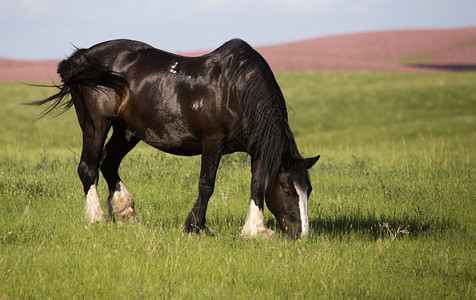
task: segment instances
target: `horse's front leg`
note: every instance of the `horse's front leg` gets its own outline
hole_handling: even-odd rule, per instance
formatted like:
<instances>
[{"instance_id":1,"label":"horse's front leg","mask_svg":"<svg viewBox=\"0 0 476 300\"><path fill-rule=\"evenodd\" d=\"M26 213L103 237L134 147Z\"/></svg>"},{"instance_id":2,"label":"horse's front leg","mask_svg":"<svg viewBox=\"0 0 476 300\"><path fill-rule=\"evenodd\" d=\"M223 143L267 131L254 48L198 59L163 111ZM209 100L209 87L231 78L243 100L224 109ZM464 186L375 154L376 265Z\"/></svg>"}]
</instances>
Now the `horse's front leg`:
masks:
<instances>
[{"instance_id":1,"label":"horse's front leg","mask_svg":"<svg viewBox=\"0 0 476 300\"><path fill-rule=\"evenodd\" d=\"M245 223L242 230L241 235L247 237L270 237L274 236L274 231L266 228L264 216L264 195L265 187L264 176L261 176L261 172L265 171L260 169L260 160L256 160L252 162L252 172L250 205L248 211Z\"/></svg>"},{"instance_id":2,"label":"horse's front leg","mask_svg":"<svg viewBox=\"0 0 476 300\"><path fill-rule=\"evenodd\" d=\"M209 235L214 235L214 232L209 229L205 226L206 218L206 211L209 200L213 193L215 184L216 174L221 156L218 151L219 148L213 149L213 151L205 151L202 153L201 164L201 169L199 183L199 191L197 200L185 222L184 230L189 233L196 233L203 232Z\"/></svg>"}]
</instances>

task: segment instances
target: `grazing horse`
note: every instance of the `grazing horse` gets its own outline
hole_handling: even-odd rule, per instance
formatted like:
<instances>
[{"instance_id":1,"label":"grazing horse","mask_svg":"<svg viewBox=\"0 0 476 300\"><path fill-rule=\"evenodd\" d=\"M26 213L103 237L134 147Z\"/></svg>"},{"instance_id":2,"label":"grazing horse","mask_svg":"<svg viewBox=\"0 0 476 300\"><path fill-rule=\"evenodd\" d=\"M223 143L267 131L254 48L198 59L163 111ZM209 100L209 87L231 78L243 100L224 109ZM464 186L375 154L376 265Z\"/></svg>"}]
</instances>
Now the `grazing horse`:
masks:
<instances>
[{"instance_id":1,"label":"grazing horse","mask_svg":"<svg viewBox=\"0 0 476 300\"><path fill-rule=\"evenodd\" d=\"M118 168L123 158L141 140L158 149L168 153L187 156L201 155L201 167L197 200L185 222L184 230L189 233L214 233L205 226L207 204L214 190L216 174L220 159L224 155L239 151L248 153L251 158L251 195L248 213L242 232L243 236L271 236L275 233L266 227L263 213L264 201L277 220L281 229L291 237L308 236L309 228L307 205L311 187L308 170L318 160L319 156L305 159L299 154L293 135L288 123L286 107L283 95L268 64L260 54L242 40L233 39L209 54L199 57L185 57L161 51L141 42L128 40L117 40L101 43L88 49L78 49L68 58L59 63L58 72L62 80L62 85L58 85L59 92L44 100L29 103L36 105L49 104L42 116L57 108L68 109L74 105L83 134L83 146L78 171L86 198L84 213L89 223L106 219L97 191L98 169L103 173L110 192L107 200L109 215L117 224L126 221L138 222L133 199L118 175ZM105 146L106 137L112 126L113 134Z\"/></svg>"}]
</instances>

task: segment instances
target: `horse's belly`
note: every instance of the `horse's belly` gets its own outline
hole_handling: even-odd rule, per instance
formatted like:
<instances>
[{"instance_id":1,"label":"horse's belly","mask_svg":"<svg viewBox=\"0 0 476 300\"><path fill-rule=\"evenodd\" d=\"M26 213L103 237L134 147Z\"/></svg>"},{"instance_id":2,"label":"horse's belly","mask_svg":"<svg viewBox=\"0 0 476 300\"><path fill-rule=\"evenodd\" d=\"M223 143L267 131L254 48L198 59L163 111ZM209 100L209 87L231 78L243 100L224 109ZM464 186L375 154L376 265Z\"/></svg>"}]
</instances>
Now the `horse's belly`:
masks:
<instances>
[{"instance_id":1,"label":"horse's belly","mask_svg":"<svg viewBox=\"0 0 476 300\"><path fill-rule=\"evenodd\" d=\"M184 128L180 126L173 126L173 125L164 130L158 130L150 128L146 128L139 132L135 132L131 130L131 133L148 144L162 151L173 154L182 155L196 155L201 154L201 145L200 141Z\"/></svg>"}]
</instances>

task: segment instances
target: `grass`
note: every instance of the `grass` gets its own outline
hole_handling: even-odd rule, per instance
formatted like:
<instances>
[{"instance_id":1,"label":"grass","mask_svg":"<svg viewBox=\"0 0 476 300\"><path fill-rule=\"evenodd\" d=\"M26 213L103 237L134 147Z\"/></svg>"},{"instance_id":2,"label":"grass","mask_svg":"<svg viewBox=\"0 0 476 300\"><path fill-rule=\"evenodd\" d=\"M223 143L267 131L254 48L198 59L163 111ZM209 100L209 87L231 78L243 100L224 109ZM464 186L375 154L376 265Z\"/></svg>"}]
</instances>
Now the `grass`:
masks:
<instances>
[{"instance_id":1,"label":"grass","mask_svg":"<svg viewBox=\"0 0 476 300\"><path fill-rule=\"evenodd\" d=\"M311 236L306 240L292 241L281 235L273 239L244 240L239 234L246 216L249 194L249 158L241 153L225 157L220 164L216 188L207 213L208 225L218 233L217 237L189 236L182 234L182 225L193 204L198 185L199 157L186 158L168 155L141 144L126 157L120 169L124 181L136 201L136 210L142 222L139 226L107 224L88 225L82 220L83 198L81 185L76 173L81 147L81 134L73 109L56 118L48 117L34 122L40 110L20 105L25 101L48 96L53 91L16 84L0 84L1 129L0 136L0 299L35 298L284 298L459 298L474 299L476 295L476 196L475 133L476 97L476 73L440 74L332 73L301 73L277 75L288 103L290 120L301 153L306 156L321 154L321 159L311 171L313 191L309 205ZM273 216L267 210L265 214L269 228L278 230ZM105 182L101 177L99 190L103 200L108 196Z\"/></svg>"}]
</instances>

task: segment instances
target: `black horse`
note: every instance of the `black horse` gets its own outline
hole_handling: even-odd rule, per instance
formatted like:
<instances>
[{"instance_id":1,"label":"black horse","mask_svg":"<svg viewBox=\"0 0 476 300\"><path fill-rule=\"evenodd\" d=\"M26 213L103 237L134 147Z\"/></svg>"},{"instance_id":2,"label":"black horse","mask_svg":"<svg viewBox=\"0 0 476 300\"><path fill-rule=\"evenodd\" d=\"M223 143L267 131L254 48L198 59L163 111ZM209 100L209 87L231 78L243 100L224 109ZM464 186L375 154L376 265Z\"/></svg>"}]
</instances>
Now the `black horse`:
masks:
<instances>
[{"instance_id":1,"label":"black horse","mask_svg":"<svg viewBox=\"0 0 476 300\"><path fill-rule=\"evenodd\" d=\"M107 203L110 216L118 223L129 221L138 222L134 207L134 201L119 177L118 168L123 158L141 140L158 149L172 154L189 156L201 154L201 168L197 200L185 222L185 231L191 233L205 232L212 233L205 225L207 204L214 190L215 177L221 156L239 151L250 154L252 171L250 208L242 232L242 236L272 236L273 232L265 227L263 210L265 197L268 208L276 217L281 229L292 237L305 236L309 234L307 203L311 188L308 170L320 157L304 159L299 153L287 119L287 113L284 98L271 70L263 57L242 40L234 39L212 52L200 57L184 57L162 51L141 42L126 40L117 40L105 42L86 49L79 49L71 56L60 63L58 68L63 84L58 86L59 92L44 100L30 103L36 105L50 104L43 116L56 108L68 109L74 105L83 134L83 146L78 171L86 197L84 213L89 223L106 219L97 192L98 169L102 171L110 192ZM106 137L112 126L113 134L105 146Z\"/></svg>"}]
</instances>

